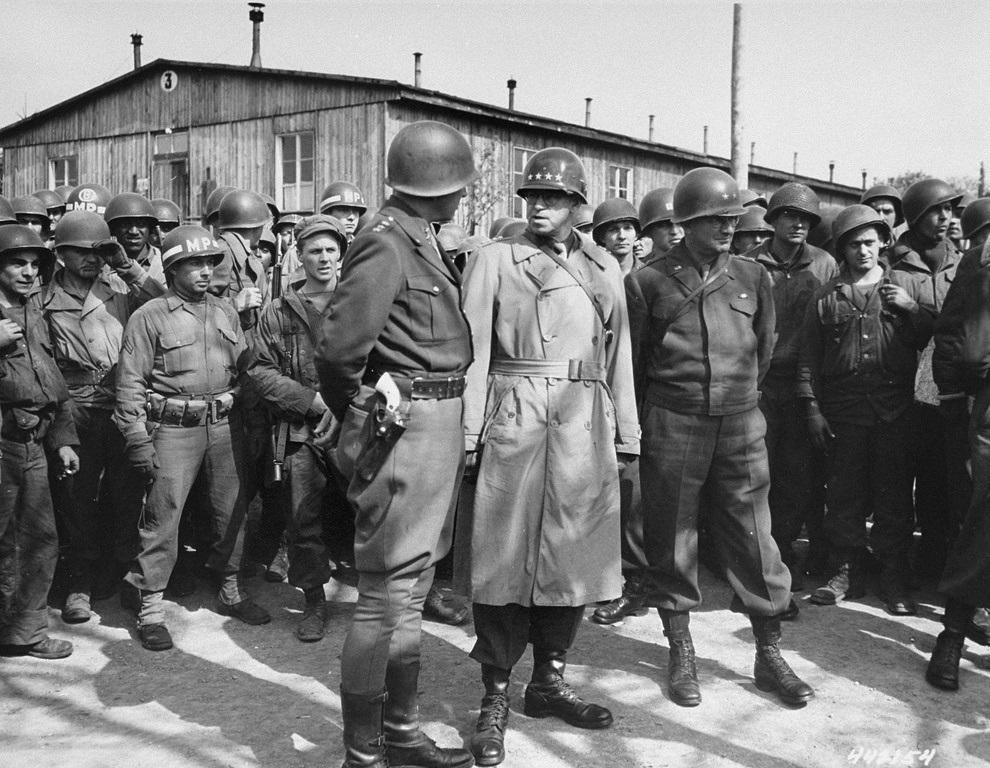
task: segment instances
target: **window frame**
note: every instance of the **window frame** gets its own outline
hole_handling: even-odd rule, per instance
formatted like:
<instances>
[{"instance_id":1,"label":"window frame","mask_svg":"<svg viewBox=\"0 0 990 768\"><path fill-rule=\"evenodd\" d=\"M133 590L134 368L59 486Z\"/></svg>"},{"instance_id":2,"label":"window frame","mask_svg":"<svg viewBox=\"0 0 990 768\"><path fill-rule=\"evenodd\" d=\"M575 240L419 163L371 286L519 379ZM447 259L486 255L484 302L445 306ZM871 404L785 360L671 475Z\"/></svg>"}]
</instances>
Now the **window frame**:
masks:
<instances>
[{"instance_id":1,"label":"window frame","mask_svg":"<svg viewBox=\"0 0 990 768\"><path fill-rule=\"evenodd\" d=\"M315 169L316 153L315 130L300 130L276 134L275 151L275 191L276 203L281 210L309 210L314 209L315 191ZM295 141L293 165L294 181L290 184L286 184L284 171L285 157L284 141L293 137ZM310 136L311 155L305 158L302 153L302 136ZM292 205L286 203L286 186L292 186L295 199ZM303 165L308 159L309 165L309 181L302 180ZM308 198L304 193L305 185L309 185Z\"/></svg>"},{"instance_id":2,"label":"window frame","mask_svg":"<svg viewBox=\"0 0 990 768\"><path fill-rule=\"evenodd\" d=\"M609 164L607 168L606 187L608 191L607 198L620 198L632 202L633 172L633 168L626 166L615 164ZM625 174L625 184L620 184L620 178L623 173Z\"/></svg>"},{"instance_id":3,"label":"window frame","mask_svg":"<svg viewBox=\"0 0 990 768\"><path fill-rule=\"evenodd\" d=\"M48 188L53 189L59 186L67 185L70 186L78 186L79 180L78 154L54 156L48 158L48 177L49 181ZM57 174L56 167L59 162L66 162L66 173L60 178ZM74 170L74 174L67 173L70 170Z\"/></svg>"}]
</instances>

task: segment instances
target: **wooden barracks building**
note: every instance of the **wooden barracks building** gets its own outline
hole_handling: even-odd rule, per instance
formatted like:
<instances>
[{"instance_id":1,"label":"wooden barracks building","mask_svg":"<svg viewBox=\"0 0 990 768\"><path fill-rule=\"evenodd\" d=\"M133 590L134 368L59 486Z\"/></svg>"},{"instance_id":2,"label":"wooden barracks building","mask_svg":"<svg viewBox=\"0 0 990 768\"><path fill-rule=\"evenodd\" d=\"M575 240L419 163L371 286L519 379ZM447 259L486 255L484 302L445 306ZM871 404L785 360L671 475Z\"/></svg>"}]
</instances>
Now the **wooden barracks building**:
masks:
<instances>
[{"instance_id":1,"label":"wooden barracks building","mask_svg":"<svg viewBox=\"0 0 990 768\"><path fill-rule=\"evenodd\" d=\"M496 216L523 216L522 201L513 194L529 155L543 147L557 145L572 149L585 163L589 179L589 201L596 204L608 197L624 197L636 204L648 190L673 184L690 169L707 164L729 169L728 160L386 80L261 68L257 45L251 67L159 59L140 67L140 36L135 36L135 70L1 129L0 146L3 150L2 194L10 197L64 184L101 183L115 193L129 190L174 200L188 218L198 218L208 195L219 183L271 194L282 210L312 210L325 184L341 179L357 183L372 206L388 196L384 182L386 146L403 126L421 119L441 120L468 136L483 172L483 181L465 201L460 218L484 232ZM798 180L816 189L823 202L845 205L858 201L860 189L752 165L749 187L767 195L787 181Z\"/></svg>"}]
</instances>

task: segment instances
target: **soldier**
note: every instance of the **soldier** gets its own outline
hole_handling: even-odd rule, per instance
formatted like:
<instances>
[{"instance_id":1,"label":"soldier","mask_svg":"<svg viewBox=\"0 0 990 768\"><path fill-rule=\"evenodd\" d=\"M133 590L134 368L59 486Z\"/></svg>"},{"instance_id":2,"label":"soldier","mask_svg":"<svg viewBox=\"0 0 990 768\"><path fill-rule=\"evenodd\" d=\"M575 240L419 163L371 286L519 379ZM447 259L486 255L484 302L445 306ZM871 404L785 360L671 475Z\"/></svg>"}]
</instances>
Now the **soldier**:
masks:
<instances>
[{"instance_id":1,"label":"soldier","mask_svg":"<svg viewBox=\"0 0 990 768\"><path fill-rule=\"evenodd\" d=\"M640 204L639 211L639 220L642 226L642 235L651 239L652 243L651 256L656 257L664 255L683 239L683 228L672 221L673 211L673 206L672 202L673 190L669 188L659 188L646 194Z\"/></svg>"},{"instance_id":2,"label":"soldier","mask_svg":"<svg viewBox=\"0 0 990 768\"><path fill-rule=\"evenodd\" d=\"M394 765L464 767L473 762L467 750L440 748L419 729L417 684L419 680L421 611L437 564L450 547L454 507L464 461L463 410L464 373L471 359L470 331L460 308L460 275L436 244L435 231L453 216L466 188L477 176L470 147L461 133L442 123L421 120L400 129L387 152L387 179L394 192L349 248L316 357L323 399L341 425L337 452L342 471L348 479L347 496L356 513L355 565L359 574L357 606L341 655L341 696L347 768Z\"/></svg>"},{"instance_id":3,"label":"soldier","mask_svg":"<svg viewBox=\"0 0 990 768\"><path fill-rule=\"evenodd\" d=\"M793 182L784 185L771 196L764 218L774 229L773 237L745 254L765 267L770 276L776 317L776 342L769 370L762 381L760 406L766 419L766 442L771 474L770 505L774 540L791 574L792 589L800 589L804 578L792 546L806 523L813 550L822 551L821 530L823 510L824 479L821 473L821 458L813 451L794 391L801 329L806 311L816 290L838 273L838 267L831 255L805 242L809 231L820 220L820 204L816 193L804 184Z\"/></svg>"},{"instance_id":4,"label":"soldier","mask_svg":"<svg viewBox=\"0 0 990 768\"><path fill-rule=\"evenodd\" d=\"M584 203L576 208L573 217L572 225L574 229L584 234L590 235L593 227L595 207L587 203ZM506 224L513 219L509 219Z\"/></svg>"},{"instance_id":5,"label":"soldier","mask_svg":"<svg viewBox=\"0 0 990 768\"><path fill-rule=\"evenodd\" d=\"M894 187L889 185L876 185L865 191L861 196L860 203L868 205L878 212L884 219L895 238L903 229L904 219L901 193Z\"/></svg>"},{"instance_id":6,"label":"soldier","mask_svg":"<svg viewBox=\"0 0 990 768\"><path fill-rule=\"evenodd\" d=\"M58 542L48 478L47 450L57 457L59 476L72 475L80 465L74 449L78 442L72 419L65 384L47 350L52 346L36 303L31 299L41 260L53 258L38 235L31 228L17 224L0 227L0 403L2 407L0 489L0 655L26 654L41 659L66 658L73 650L71 642L48 637L48 611L46 602L58 557Z\"/></svg>"},{"instance_id":7,"label":"soldier","mask_svg":"<svg viewBox=\"0 0 990 768\"><path fill-rule=\"evenodd\" d=\"M320 213L335 217L343 223L347 232L348 239L352 240L355 234L360 217L368 210L360 189L352 183L345 181L335 181L327 186L324 190L320 200L319 209Z\"/></svg>"},{"instance_id":8,"label":"soldier","mask_svg":"<svg viewBox=\"0 0 990 768\"><path fill-rule=\"evenodd\" d=\"M833 574L827 583L813 592L811 602L831 606L844 599L862 596L862 560L866 545L866 519L872 514L874 523L869 536L875 553L883 561L889 560L913 530L909 408L912 402L918 351L930 340L934 316L930 308L921 305L921 289L916 279L902 272L893 272L879 261L880 252L892 235L884 217L869 206L859 204L845 208L832 223L833 237L843 265L839 275L818 290L807 310L800 348L797 392L812 442L828 459L825 527L833 560Z\"/></svg>"},{"instance_id":9,"label":"soldier","mask_svg":"<svg viewBox=\"0 0 990 768\"><path fill-rule=\"evenodd\" d=\"M221 576L218 612L251 624L268 623L270 616L244 593L239 574L247 509L244 473L250 471L239 424L243 416L234 390L245 361L246 344L232 305L208 292L216 263L223 258L223 248L200 226L180 226L167 235L163 243L163 263L169 290L136 310L125 329L119 361L117 403L113 418L124 437L128 461L150 482L140 528L140 552L125 579L140 591L139 638L145 649L159 651L173 647L161 598L176 561L180 514L194 482L200 475L211 512L211 550L207 565Z\"/></svg>"},{"instance_id":10,"label":"soldier","mask_svg":"<svg viewBox=\"0 0 990 768\"><path fill-rule=\"evenodd\" d=\"M151 237L158 224L153 204L148 198L136 193L122 193L112 198L107 205L104 218L113 236L122 247L128 258L142 267L150 277L164 287L164 277L160 250L151 243Z\"/></svg>"},{"instance_id":11,"label":"soldier","mask_svg":"<svg viewBox=\"0 0 990 768\"><path fill-rule=\"evenodd\" d=\"M758 207L766 210L768 206L767 198L762 194L750 189L739 189L741 203L743 207Z\"/></svg>"},{"instance_id":12,"label":"soldier","mask_svg":"<svg viewBox=\"0 0 990 768\"><path fill-rule=\"evenodd\" d=\"M330 501L336 502L331 512L334 518L348 516L346 504L333 493L333 480L324 449L314 444L315 430L328 410L320 392L314 364L314 348L338 279L338 265L347 249L347 239L343 224L330 216L319 215L302 218L296 225L294 236L305 277L291 283L287 292L266 307L259 320L254 339L255 358L249 371L259 393L276 420L276 454L271 458L280 464L287 509L291 510L288 522L288 582L304 592L305 608L295 634L304 643L323 639L328 615L324 586L331 577L323 519Z\"/></svg>"},{"instance_id":13,"label":"soldier","mask_svg":"<svg viewBox=\"0 0 990 768\"><path fill-rule=\"evenodd\" d=\"M934 345L934 340L921 352L912 407L915 515L922 534L915 569L916 577L937 578L944 568L950 541L966 510L969 496L969 478L966 468L966 439L967 421L964 414L940 410L931 364ZM920 280L924 288L922 303L940 312L946 295L955 278L961 255L947 235L955 205L962 196L942 180L926 179L912 184L903 195L903 211L908 227L888 253L893 270L906 272ZM917 610L910 592L910 539L904 539L900 552L892 553L889 561L881 563L881 586L887 610L896 615L913 615ZM950 421L945 418L951 413L955 418Z\"/></svg>"},{"instance_id":14,"label":"soldier","mask_svg":"<svg viewBox=\"0 0 990 768\"><path fill-rule=\"evenodd\" d=\"M757 206L749 206L749 210L741 215L734 233L731 250L733 254L741 255L764 244L774 233L774 229L764 219L765 210Z\"/></svg>"},{"instance_id":15,"label":"soldier","mask_svg":"<svg viewBox=\"0 0 990 768\"><path fill-rule=\"evenodd\" d=\"M725 565L728 581L748 611L756 641L755 681L759 690L774 691L786 704L801 705L814 696L813 690L796 676L779 653L781 616L789 606L790 577L771 535L768 496L770 480L765 441L766 422L758 406L760 381L770 365L776 327L771 281L765 269L753 261L728 254L735 225L743 212L736 183L729 175L712 167L689 171L674 188L674 222L684 226L685 239L664 257L652 259L626 278L636 375L644 438L641 473L651 605L657 605L669 644L668 681L671 698L682 707L700 704L694 648L689 629L690 611L701 602L697 576L697 532L703 492L709 531Z\"/></svg>"},{"instance_id":16,"label":"soldier","mask_svg":"<svg viewBox=\"0 0 990 768\"><path fill-rule=\"evenodd\" d=\"M93 212L103 216L109 203L113 196L107 188L98 184L85 183L77 186L66 196L66 212L74 210L81 210Z\"/></svg>"},{"instance_id":17,"label":"soldier","mask_svg":"<svg viewBox=\"0 0 990 768\"><path fill-rule=\"evenodd\" d=\"M508 687L512 670L532 642L534 667L525 695L525 713L532 717L556 716L577 727L595 729L612 725L609 709L582 701L564 679L567 656L588 603L613 599L620 594L620 528L619 469L638 456L639 442L625 301L619 264L572 227L574 209L586 201L586 173L579 158L568 150L554 146L535 153L528 162L517 194L526 200L528 221L525 233L484 246L467 267L463 305L473 330L475 360L468 373L465 422L469 463L479 462L472 531L472 590L476 641L470 656L480 663L485 693L471 748L477 763L491 766L504 760L503 740L508 714Z\"/></svg>"},{"instance_id":18,"label":"soldier","mask_svg":"<svg viewBox=\"0 0 990 768\"><path fill-rule=\"evenodd\" d=\"M210 193L205 204L202 216L202 222L203 226L212 231L214 235L219 234L216 226L220 205L224 197L230 192L234 191L237 188L230 186L219 186Z\"/></svg>"},{"instance_id":19,"label":"soldier","mask_svg":"<svg viewBox=\"0 0 990 768\"><path fill-rule=\"evenodd\" d=\"M612 198L601 203L595 210L593 219L592 236L594 242L608 252L618 263L623 275L628 274L638 263L634 253L634 248L640 233L640 224L636 208L627 200L620 198Z\"/></svg>"},{"instance_id":20,"label":"soldier","mask_svg":"<svg viewBox=\"0 0 990 768\"><path fill-rule=\"evenodd\" d=\"M31 227L45 242L49 239L51 232L51 220L48 215L47 210L42 201L32 195L28 195L13 198L10 202L18 223Z\"/></svg>"},{"instance_id":21,"label":"soldier","mask_svg":"<svg viewBox=\"0 0 990 768\"><path fill-rule=\"evenodd\" d=\"M181 210L173 201L163 198L154 198L151 202L157 225L152 233L151 244L160 249L161 243L164 235L181 224Z\"/></svg>"},{"instance_id":22,"label":"soldier","mask_svg":"<svg viewBox=\"0 0 990 768\"><path fill-rule=\"evenodd\" d=\"M959 688L959 665L965 638L984 646L990 644L984 606L990 605L990 453L990 376L990 349L986 343L990 326L990 259L971 250L966 257L969 262L965 278L952 281L935 328L935 347L932 362L934 378L939 390L939 408L948 424L956 423L968 417L972 488L969 504L950 550L938 589L945 598L943 626L926 670L926 680L937 688L953 691ZM973 397L972 413L968 415L967 397Z\"/></svg>"},{"instance_id":23,"label":"soldier","mask_svg":"<svg viewBox=\"0 0 990 768\"><path fill-rule=\"evenodd\" d=\"M68 536L69 592L61 615L65 622L81 623L89 620L91 599L110 596L136 553L136 534L143 493L141 481L128 471L122 437L111 421L116 395L116 369L124 328L132 310L148 299L162 294L165 288L153 279L110 238L110 229L99 214L75 209L64 216L55 228L55 251L65 267L55 273L41 301L57 364L68 387L80 446L80 471L65 482L60 507L64 513Z\"/></svg>"},{"instance_id":24,"label":"soldier","mask_svg":"<svg viewBox=\"0 0 990 768\"><path fill-rule=\"evenodd\" d=\"M39 190L33 193L33 196L40 200L45 207L53 229L64 214L66 209L65 201L55 192L51 190Z\"/></svg>"},{"instance_id":25,"label":"soldier","mask_svg":"<svg viewBox=\"0 0 990 768\"><path fill-rule=\"evenodd\" d=\"M970 252L974 249L981 249L990 235L990 198L977 198L963 212L960 222L963 236L968 242Z\"/></svg>"},{"instance_id":26,"label":"soldier","mask_svg":"<svg viewBox=\"0 0 990 768\"><path fill-rule=\"evenodd\" d=\"M0 226L11 224L19 224L10 203L6 198L0 196Z\"/></svg>"}]
</instances>

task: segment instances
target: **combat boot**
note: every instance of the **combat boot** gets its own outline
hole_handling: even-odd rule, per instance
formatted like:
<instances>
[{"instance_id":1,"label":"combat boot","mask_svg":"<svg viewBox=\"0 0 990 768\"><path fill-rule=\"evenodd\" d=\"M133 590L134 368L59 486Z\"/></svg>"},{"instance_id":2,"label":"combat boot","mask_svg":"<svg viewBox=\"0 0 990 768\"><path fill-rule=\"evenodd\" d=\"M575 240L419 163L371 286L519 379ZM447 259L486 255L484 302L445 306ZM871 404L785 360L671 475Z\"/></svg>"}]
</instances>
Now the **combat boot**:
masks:
<instances>
[{"instance_id":1,"label":"combat boot","mask_svg":"<svg viewBox=\"0 0 990 768\"><path fill-rule=\"evenodd\" d=\"M641 586L638 580L630 578L625 581L622 596L606 604L595 609L591 617L592 622L604 625L610 625L619 623L629 616L644 616L649 612L645 602L645 596L641 594Z\"/></svg>"},{"instance_id":2,"label":"combat boot","mask_svg":"<svg viewBox=\"0 0 990 768\"><path fill-rule=\"evenodd\" d=\"M659 611L664 629L663 633L668 639L669 646L668 667L668 693L673 703L686 707L697 706L701 701L700 688L697 677L695 651L689 629L690 614L686 611L675 611L660 609Z\"/></svg>"},{"instance_id":3,"label":"combat boot","mask_svg":"<svg viewBox=\"0 0 990 768\"><path fill-rule=\"evenodd\" d=\"M826 584L814 590L809 599L813 603L817 605L835 605L843 600L849 600L863 597L866 592L863 582L863 577L861 561L861 555L856 549L836 549L834 556L833 574Z\"/></svg>"},{"instance_id":4,"label":"combat boot","mask_svg":"<svg viewBox=\"0 0 990 768\"><path fill-rule=\"evenodd\" d=\"M440 589L434 583L429 590L423 606L423 617L436 622L456 626L464 624L469 619L469 608L463 605L459 606L447 604Z\"/></svg>"},{"instance_id":5,"label":"combat boot","mask_svg":"<svg viewBox=\"0 0 990 768\"><path fill-rule=\"evenodd\" d=\"M609 727L613 721L612 713L607 709L598 705L586 703L573 690L563 677L566 667L566 651L543 649L533 646L534 666L532 678L525 691L524 700L524 712L528 717L540 718L555 716L576 727L590 729L599 729Z\"/></svg>"},{"instance_id":6,"label":"combat boot","mask_svg":"<svg viewBox=\"0 0 990 768\"><path fill-rule=\"evenodd\" d=\"M893 615L915 615L917 611L917 605L911 596L906 581L907 563L899 561L885 563L881 572L881 590L885 603L886 610Z\"/></svg>"},{"instance_id":7,"label":"combat boot","mask_svg":"<svg viewBox=\"0 0 990 768\"><path fill-rule=\"evenodd\" d=\"M779 645L781 637L779 616L764 617L751 615L750 619L756 641L756 655L754 667L754 675L756 687L763 692L775 692L780 700L789 705L796 706L805 705L814 695L814 691L795 674L781 655Z\"/></svg>"},{"instance_id":8,"label":"combat boot","mask_svg":"<svg viewBox=\"0 0 990 768\"><path fill-rule=\"evenodd\" d=\"M509 696L508 692L511 670L505 670L486 664L482 664L482 680L485 687L485 694L482 700L478 720L470 742L470 748L476 764L480 766L492 766L502 763L505 757L504 746L504 738L509 712Z\"/></svg>"},{"instance_id":9,"label":"combat boot","mask_svg":"<svg viewBox=\"0 0 990 768\"><path fill-rule=\"evenodd\" d=\"M389 661L386 673L386 685L388 696L383 708L384 718L385 752L389 764L393 766L414 766L422 768L466 768L474 763L471 753L461 748L442 748L420 730L419 723L418 690L419 662L403 663Z\"/></svg>"},{"instance_id":10,"label":"combat boot","mask_svg":"<svg viewBox=\"0 0 990 768\"><path fill-rule=\"evenodd\" d=\"M949 629L945 629L939 634L928 665L926 671L925 677L928 683L935 687L949 691L956 691L959 687L959 666L964 645L965 635L959 633Z\"/></svg>"},{"instance_id":11,"label":"combat boot","mask_svg":"<svg viewBox=\"0 0 990 768\"><path fill-rule=\"evenodd\" d=\"M385 752L385 740L382 723L383 713L383 703L387 696L385 692L376 695L354 694L341 690L341 705L343 724L343 733L346 755L342 768L388 768L388 762Z\"/></svg>"},{"instance_id":12,"label":"combat boot","mask_svg":"<svg viewBox=\"0 0 990 768\"><path fill-rule=\"evenodd\" d=\"M317 642L324 638L329 615L329 608L325 598L324 587L320 586L305 590L305 606L303 615L296 627L295 633L298 639L303 642Z\"/></svg>"},{"instance_id":13,"label":"combat boot","mask_svg":"<svg viewBox=\"0 0 990 768\"><path fill-rule=\"evenodd\" d=\"M81 561L72 564L69 583L69 590L62 613L62 620L67 623L85 623L91 618L91 598L93 567L91 563Z\"/></svg>"}]
</instances>

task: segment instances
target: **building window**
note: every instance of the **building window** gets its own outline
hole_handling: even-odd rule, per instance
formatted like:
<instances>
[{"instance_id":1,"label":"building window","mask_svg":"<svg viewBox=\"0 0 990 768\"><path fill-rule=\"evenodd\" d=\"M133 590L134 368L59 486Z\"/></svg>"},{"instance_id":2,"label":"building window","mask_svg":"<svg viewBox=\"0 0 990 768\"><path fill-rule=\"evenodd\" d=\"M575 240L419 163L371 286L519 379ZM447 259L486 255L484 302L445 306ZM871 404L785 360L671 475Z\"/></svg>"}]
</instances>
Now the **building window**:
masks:
<instances>
[{"instance_id":1,"label":"building window","mask_svg":"<svg viewBox=\"0 0 990 768\"><path fill-rule=\"evenodd\" d=\"M518 147L513 147L513 158L510 181L510 190L513 194L511 215L516 218L525 218L526 214L525 201L514 193L524 183L524 170L529 160L538 150L529 148Z\"/></svg>"},{"instance_id":2,"label":"building window","mask_svg":"<svg viewBox=\"0 0 990 768\"><path fill-rule=\"evenodd\" d=\"M169 159L179 156L187 157L189 146L188 131L169 131L154 135L154 155L155 159Z\"/></svg>"},{"instance_id":3,"label":"building window","mask_svg":"<svg viewBox=\"0 0 990 768\"><path fill-rule=\"evenodd\" d=\"M631 198L630 192L632 179L632 169L623 166L609 165L608 170L607 185L609 198L620 198L628 200Z\"/></svg>"},{"instance_id":4,"label":"building window","mask_svg":"<svg viewBox=\"0 0 990 768\"><path fill-rule=\"evenodd\" d=\"M78 159L76 155L62 157L49 159L49 188L53 189L56 187L65 185L70 186L76 186L79 184L78 177Z\"/></svg>"},{"instance_id":5,"label":"building window","mask_svg":"<svg viewBox=\"0 0 990 768\"><path fill-rule=\"evenodd\" d=\"M280 199L276 201L280 208L287 211L298 210L312 210L314 198L314 135L312 131L298 133L278 135L276 145L276 190Z\"/></svg>"}]
</instances>

